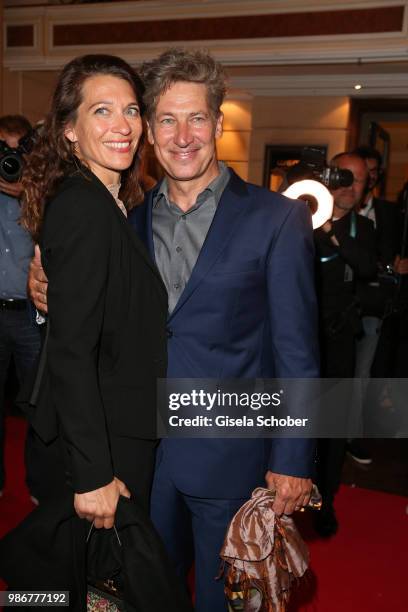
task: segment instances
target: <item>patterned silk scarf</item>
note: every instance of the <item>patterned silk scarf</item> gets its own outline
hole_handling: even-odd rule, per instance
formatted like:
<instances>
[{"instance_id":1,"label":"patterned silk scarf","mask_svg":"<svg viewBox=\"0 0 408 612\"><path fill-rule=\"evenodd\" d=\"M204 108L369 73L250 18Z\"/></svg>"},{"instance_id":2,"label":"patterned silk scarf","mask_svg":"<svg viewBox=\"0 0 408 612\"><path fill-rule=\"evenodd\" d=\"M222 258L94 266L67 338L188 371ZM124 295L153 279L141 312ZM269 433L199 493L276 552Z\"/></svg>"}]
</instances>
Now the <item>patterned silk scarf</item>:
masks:
<instances>
[{"instance_id":1,"label":"patterned silk scarf","mask_svg":"<svg viewBox=\"0 0 408 612\"><path fill-rule=\"evenodd\" d=\"M285 612L291 587L295 579L302 577L308 568L309 558L308 550L297 529L292 518L286 515L276 516L273 510L274 492L263 488L256 488L250 500L244 504L232 519L220 555L224 561L225 581L225 590L230 612L238 610L248 612Z\"/></svg>"}]
</instances>

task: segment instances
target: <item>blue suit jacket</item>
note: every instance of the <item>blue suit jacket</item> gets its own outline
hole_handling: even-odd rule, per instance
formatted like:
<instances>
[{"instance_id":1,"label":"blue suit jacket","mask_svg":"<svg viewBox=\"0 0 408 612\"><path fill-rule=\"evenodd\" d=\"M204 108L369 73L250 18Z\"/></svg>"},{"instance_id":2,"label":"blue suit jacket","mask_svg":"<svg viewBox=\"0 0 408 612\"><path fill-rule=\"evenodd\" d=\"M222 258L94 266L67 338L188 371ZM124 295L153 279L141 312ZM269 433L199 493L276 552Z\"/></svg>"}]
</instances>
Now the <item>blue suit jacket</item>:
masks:
<instances>
[{"instance_id":1,"label":"blue suit jacket","mask_svg":"<svg viewBox=\"0 0 408 612\"><path fill-rule=\"evenodd\" d=\"M168 376L180 378L305 378L318 376L317 309L314 282L314 249L310 215L305 205L241 180L234 172L230 170L231 178L221 198L213 221L190 278L173 312L169 315ZM263 484L266 469L280 473L305 477L311 475L314 458L314 441L298 439L260 440L252 439L166 439L162 444L159 460L165 460L172 478L180 490L190 495L209 498L243 498L250 495L252 488ZM129 214L129 220L146 243L153 257L152 206L155 189L147 195L144 204Z\"/></svg>"}]
</instances>

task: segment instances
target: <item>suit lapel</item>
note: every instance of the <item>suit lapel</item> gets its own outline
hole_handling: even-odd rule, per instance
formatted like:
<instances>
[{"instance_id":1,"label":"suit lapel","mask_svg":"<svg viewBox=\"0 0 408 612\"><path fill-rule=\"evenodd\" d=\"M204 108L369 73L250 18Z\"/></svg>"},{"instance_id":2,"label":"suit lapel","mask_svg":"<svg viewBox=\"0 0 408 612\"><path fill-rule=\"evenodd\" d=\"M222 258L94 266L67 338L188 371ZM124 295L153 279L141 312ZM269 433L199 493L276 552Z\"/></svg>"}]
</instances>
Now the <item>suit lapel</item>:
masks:
<instances>
[{"instance_id":1,"label":"suit lapel","mask_svg":"<svg viewBox=\"0 0 408 612\"><path fill-rule=\"evenodd\" d=\"M160 186L160 181L155 187L155 188L151 190L149 194L148 199L146 210L146 241L147 247L153 261L156 262L154 247L153 235L152 218L153 204L155 196Z\"/></svg>"},{"instance_id":2,"label":"suit lapel","mask_svg":"<svg viewBox=\"0 0 408 612\"><path fill-rule=\"evenodd\" d=\"M160 281L164 289L164 285L159 272L147 249L134 230L127 221L125 216L121 212L117 206L117 212L121 214L121 221L126 229L126 231L138 253L139 253L155 275Z\"/></svg>"},{"instance_id":3,"label":"suit lapel","mask_svg":"<svg viewBox=\"0 0 408 612\"><path fill-rule=\"evenodd\" d=\"M173 318L191 296L201 281L205 278L227 244L249 203L250 199L245 182L240 179L232 170L230 170L231 178L224 191L219 203L212 223L189 280L174 309L170 315L169 320Z\"/></svg>"},{"instance_id":4,"label":"suit lapel","mask_svg":"<svg viewBox=\"0 0 408 612\"><path fill-rule=\"evenodd\" d=\"M106 198L114 208L115 213L118 217L120 222L123 226L129 237L131 242L138 253L149 267L159 282L160 288L165 294L167 300L167 291L163 282L160 274L155 264L152 260L142 241L132 227L131 227L122 211L118 207L113 197L101 182L93 173L89 173L93 184Z\"/></svg>"}]
</instances>

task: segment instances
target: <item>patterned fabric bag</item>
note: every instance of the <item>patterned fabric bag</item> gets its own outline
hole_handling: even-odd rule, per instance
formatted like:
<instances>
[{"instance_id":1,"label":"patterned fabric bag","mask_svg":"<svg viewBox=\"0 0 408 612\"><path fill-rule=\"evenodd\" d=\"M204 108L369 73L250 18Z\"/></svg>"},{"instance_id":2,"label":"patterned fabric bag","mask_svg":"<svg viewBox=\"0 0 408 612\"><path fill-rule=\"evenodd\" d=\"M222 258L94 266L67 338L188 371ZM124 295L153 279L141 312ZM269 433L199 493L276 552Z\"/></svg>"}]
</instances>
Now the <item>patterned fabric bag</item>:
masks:
<instances>
[{"instance_id":1,"label":"patterned fabric bag","mask_svg":"<svg viewBox=\"0 0 408 612\"><path fill-rule=\"evenodd\" d=\"M132 609L122 600L122 585L123 581L121 576L122 564L121 542L116 527L108 530L95 530L92 525L87 537L87 566L88 572L87 605L87 612L119 612Z\"/></svg>"},{"instance_id":2,"label":"patterned fabric bag","mask_svg":"<svg viewBox=\"0 0 408 612\"><path fill-rule=\"evenodd\" d=\"M229 612L285 612L293 582L303 576L308 568L309 558L308 550L291 517L284 515L277 517L272 509L275 493L267 489L258 488L253 491L251 499L242 506L232 519L220 554L223 561L220 575L225 574L225 590ZM314 487L309 505L319 508L321 504L321 498L318 489Z\"/></svg>"},{"instance_id":3,"label":"patterned fabric bag","mask_svg":"<svg viewBox=\"0 0 408 612\"><path fill-rule=\"evenodd\" d=\"M99 589L96 585L88 583L87 602L87 612L119 612L125 610L124 601L117 596L120 595L112 581L107 580L101 584Z\"/></svg>"}]
</instances>

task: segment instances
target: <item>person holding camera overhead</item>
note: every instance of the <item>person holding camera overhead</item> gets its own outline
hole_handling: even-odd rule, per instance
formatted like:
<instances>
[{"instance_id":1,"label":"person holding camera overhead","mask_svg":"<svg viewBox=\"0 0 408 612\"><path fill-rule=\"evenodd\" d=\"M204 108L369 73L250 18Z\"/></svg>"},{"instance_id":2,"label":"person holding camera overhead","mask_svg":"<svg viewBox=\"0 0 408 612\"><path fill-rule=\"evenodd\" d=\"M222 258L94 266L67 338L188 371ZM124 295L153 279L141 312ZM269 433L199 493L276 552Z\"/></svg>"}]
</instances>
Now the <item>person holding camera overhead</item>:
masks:
<instances>
[{"instance_id":1,"label":"person holding camera overhead","mask_svg":"<svg viewBox=\"0 0 408 612\"><path fill-rule=\"evenodd\" d=\"M40 335L30 308L30 303L27 299L26 290L28 267L34 252L34 246L30 234L18 224L21 212L19 198L23 192L19 177L23 162L19 149L19 143L31 130L31 125L25 117L20 115L0 116L0 497L2 496L5 483L4 456L4 436L5 388L8 366L13 357L20 385L34 362L40 347ZM35 496L35 491L29 486L31 494Z\"/></svg>"}]
</instances>

